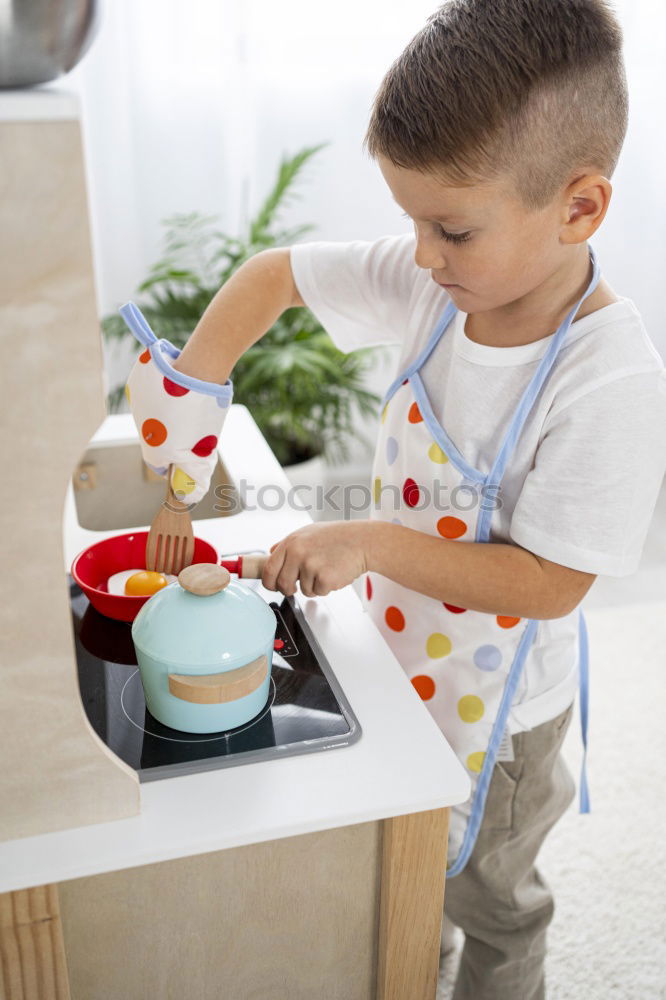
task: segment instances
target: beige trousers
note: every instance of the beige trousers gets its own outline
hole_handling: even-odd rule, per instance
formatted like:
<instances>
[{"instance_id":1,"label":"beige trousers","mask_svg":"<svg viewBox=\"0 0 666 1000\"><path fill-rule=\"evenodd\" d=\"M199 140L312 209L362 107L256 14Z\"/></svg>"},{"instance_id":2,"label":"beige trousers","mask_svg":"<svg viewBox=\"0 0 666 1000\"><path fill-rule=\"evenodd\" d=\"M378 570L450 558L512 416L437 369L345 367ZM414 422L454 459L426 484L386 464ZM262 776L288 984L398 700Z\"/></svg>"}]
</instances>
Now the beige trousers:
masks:
<instances>
[{"instance_id":1,"label":"beige trousers","mask_svg":"<svg viewBox=\"0 0 666 1000\"><path fill-rule=\"evenodd\" d=\"M573 704L555 719L513 736L514 762L497 762L490 784L483 819L471 857L462 872L446 881L444 914L465 932L465 940L452 1000L542 1000L545 996L544 964L547 927L554 913L554 901L549 888L534 863L545 836L575 798L576 785L559 751L573 714Z\"/></svg>"}]
</instances>

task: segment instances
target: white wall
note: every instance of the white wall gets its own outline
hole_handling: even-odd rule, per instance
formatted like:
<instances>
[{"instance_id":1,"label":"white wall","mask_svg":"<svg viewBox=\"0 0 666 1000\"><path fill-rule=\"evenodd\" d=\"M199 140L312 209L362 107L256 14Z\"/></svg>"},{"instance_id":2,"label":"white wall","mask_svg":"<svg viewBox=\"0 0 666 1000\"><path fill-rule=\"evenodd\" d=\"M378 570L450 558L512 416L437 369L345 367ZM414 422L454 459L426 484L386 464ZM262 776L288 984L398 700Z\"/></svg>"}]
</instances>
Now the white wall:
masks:
<instances>
[{"instance_id":1,"label":"white wall","mask_svg":"<svg viewBox=\"0 0 666 1000\"><path fill-rule=\"evenodd\" d=\"M286 224L316 223L311 239L372 239L387 232L406 232L410 224L398 214L376 166L360 149L373 96L386 69L437 4L417 0L387 5L386 0L339 0L333 5L307 0L191 0L105 0L100 33L86 57L63 83L78 90L82 96L100 310L106 314L131 297L161 250L161 220L172 213L196 210L219 214L221 228L234 232L245 222L272 184L281 155L324 141L332 143L307 166L294 200L282 218ZM666 247L666 191L661 174L666 152L661 96L666 90L666 67L659 45L666 25L666 9L659 0L622 0L616 5L625 33L625 51L630 93L630 129L615 177L613 203L595 242L605 276L617 292L634 299L659 350L666 357L666 307L662 295Z\"/></svg>"},{"instance_id":2,"label":"white wall","mask_svg":"<svg viewBox=\"0 0 666 1000\"><path fill-rule=\"evenodd\" d=\"M104 313L127 300L160 252L160 220L174 212L197 210L220 214L222 227L235 232L256 208L274 180L280 156L323 141L332 144L316 156L298 188L302 195L283 216L286 223L314 222L318 227L311 238L372 238L388 231L406 231L407 225L388 196L377 167L359 151L371 100L384 70L423 21L431 5L416 1L389 20L379 3L325 5L292 0L277 4L263 0L197 0L187 6L176 0L106 0L100 33L82 63L66 79L82 95L100 303Z\"/></svg>"}]
</instances>

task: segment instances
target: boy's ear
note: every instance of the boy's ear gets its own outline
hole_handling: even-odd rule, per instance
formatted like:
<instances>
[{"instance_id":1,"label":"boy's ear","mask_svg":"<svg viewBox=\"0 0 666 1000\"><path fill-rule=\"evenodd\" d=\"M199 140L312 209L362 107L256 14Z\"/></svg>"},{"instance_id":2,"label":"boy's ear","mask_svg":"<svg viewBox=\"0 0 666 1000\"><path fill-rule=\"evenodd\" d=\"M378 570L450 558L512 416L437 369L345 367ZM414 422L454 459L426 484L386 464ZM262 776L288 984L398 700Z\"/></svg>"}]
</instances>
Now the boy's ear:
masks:
<instances>
[{"instance_id":1,"label":"boy's ear","mask_svg":"<svg viewBox=\"0 0 666 1000\"><path fill-rule=\"evenodd\" d=\"M585 199L581 197L577 197L569 209L569 221L572 222L576 221L580 215L588 215L594 213L596 206L594 202L590 199Z\"/></svg>"},{"instance_id":2,"label":"boy's ear","mask_svg":"<svg viewBox=\"0 0 666 1000\"><path fill-rule=\"evenodd\" d=\"M578 178L569 185L565 192L564 202L565 216L562 234L563 242L578 243L589 239L602 222L608 208L612 192L612 186L609 179L599 174L588 174Z\"/></svg>"}]
</instances>

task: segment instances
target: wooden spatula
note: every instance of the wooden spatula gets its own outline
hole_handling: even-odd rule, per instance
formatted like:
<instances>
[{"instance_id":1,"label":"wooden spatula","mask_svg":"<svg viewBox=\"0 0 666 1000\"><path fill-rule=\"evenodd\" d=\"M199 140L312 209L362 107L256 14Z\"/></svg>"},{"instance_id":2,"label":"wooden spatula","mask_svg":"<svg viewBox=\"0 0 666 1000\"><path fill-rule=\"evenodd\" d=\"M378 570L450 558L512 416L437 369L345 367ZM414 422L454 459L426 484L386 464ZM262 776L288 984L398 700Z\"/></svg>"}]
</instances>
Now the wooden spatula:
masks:
<instances>
[{"instance_id":1,"label":"wooden spatula","mask_svg":"<svg viewBox=\"0 0 666 1000\"><path fill-rule=\"evenodd\" d=\"M171 487L172 466L169 466L167 477L167 493L151 526L146 545L146 569L163 573L177 574L186 567L192 564L194 553L194 536L188 506L177 499Z\"/></svg>"}]
</instances>

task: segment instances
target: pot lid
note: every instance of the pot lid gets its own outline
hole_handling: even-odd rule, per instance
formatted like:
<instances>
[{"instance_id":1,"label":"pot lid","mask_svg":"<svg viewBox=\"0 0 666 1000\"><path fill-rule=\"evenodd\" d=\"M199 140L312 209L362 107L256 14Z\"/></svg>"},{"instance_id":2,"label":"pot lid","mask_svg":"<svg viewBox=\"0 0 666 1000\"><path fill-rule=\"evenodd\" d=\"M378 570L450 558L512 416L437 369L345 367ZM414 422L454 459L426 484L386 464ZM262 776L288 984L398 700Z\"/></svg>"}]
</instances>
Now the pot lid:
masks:
<instances>
[{"instance_id":1,"label":"pot lid","mask_svg":"<svg viewBox=\"0 0 666 1000\"><path fill-rule=\"evenodd\" d=\"M273 641L277 623L273 611L261 596L239 581L230 582L230 574L223 567L210 563L192 565L180 572L178 579L156 593L143 605L132 624L132 637L136 646L155 659L172 665L197 667L215 665L217 670L231 669L254 658Z\"/></svg>"}]
</instances>

